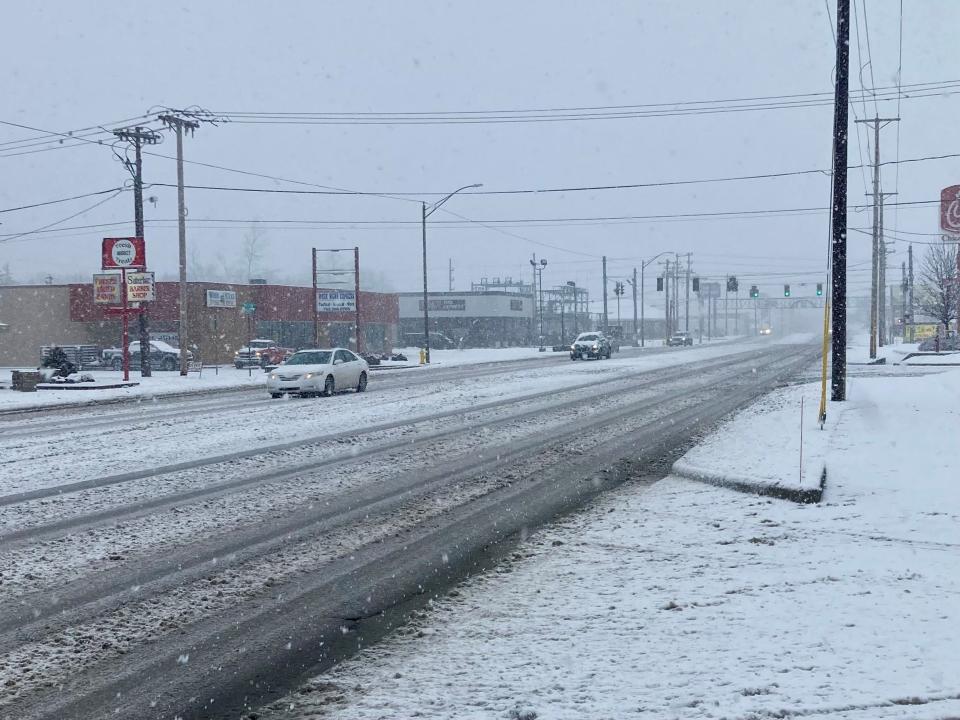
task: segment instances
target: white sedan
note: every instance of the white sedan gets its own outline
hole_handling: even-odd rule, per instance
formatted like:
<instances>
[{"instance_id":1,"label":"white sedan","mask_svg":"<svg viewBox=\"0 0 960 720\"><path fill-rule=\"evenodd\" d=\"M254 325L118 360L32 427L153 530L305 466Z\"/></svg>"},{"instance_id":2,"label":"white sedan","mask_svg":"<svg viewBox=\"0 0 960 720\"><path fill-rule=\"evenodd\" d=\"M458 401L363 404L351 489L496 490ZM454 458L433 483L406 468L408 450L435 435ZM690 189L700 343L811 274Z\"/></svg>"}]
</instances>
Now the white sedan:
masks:
<instances>
[{"instance_id":1,"label":"white sedan","mask_svg":"<svg viewBox=\"0 0 960 720\"><path fill-rule=\"evenodd\" d=\"M358 392L364 392L367 386L369 368L367 362L347 348L299 350L269 374L267 381L267 388L273 398L279 398L286 394L297 394L301 396L330 395L341 390L354 389Z\"/></svg>"}]
</instances>

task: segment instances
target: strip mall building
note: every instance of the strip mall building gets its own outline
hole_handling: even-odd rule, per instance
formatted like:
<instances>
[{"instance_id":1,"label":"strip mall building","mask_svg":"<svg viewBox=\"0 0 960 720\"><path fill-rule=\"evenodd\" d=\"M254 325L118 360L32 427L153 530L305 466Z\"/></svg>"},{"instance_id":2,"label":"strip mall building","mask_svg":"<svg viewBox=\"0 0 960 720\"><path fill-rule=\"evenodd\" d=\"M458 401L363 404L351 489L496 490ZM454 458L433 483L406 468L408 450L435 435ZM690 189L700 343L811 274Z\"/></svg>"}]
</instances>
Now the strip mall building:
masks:
<instances>
[{"instance_id":1,"label":"strip mall building","mask_svg":"<svg viewBox=\"0 0 960 720\"><path fill-rule=\"evenodd\" d=\"M188 330L185 344L206 363L217 364L231 362L234 352L252 336L272 339L282 346L296 348L313 346L315 318L313 288L293 286L188 282L187 301ZM119 319L107 315L101 306L94 304L92 284L0 286L0 324L7 326L0 333L0 367L37 367L42 346L88 344L104 347L120 346L121 326ZM360 322L363 329L364 349L370 351L390 350L397 342L399 308L398 295L360 291ZM175 282L157 282L156 301L149 304L150 336L180 347L179 308L179 284ZM321 312L317 325L321 344L354 347L355 312ZM255 310L249 321L242 313L244 303L253 303ZM131 339L136 341L135 322L131 326Z\"/></svg>"}]
</instances>

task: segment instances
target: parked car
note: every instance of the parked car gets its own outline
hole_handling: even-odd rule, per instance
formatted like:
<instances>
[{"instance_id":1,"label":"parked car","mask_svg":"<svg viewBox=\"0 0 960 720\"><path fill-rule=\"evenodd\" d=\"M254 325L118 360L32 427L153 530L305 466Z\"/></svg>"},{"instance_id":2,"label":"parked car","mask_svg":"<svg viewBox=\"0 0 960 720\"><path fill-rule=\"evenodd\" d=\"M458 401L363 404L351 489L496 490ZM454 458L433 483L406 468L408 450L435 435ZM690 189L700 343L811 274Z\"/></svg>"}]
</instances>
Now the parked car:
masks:
<instances>
[{"instance_id":1,"label":"parked car","mask_svg":"<svg viewBox=\"0 0 960 720\"><path fill-rule=\"evenodd\" d=\"M277 343L269 339L253 339L245 346L236 351L234 358L234 366L239 369L247 367L265 367L278 365L293 354L293 349L280 347Z\"/></svg>"},{"instance_id":2,"label":"parked car","mask_svg":"<svg viewBox=\"0 0 960 720\"><path fill-rule=\"evenodd\" d=\"M772 335L772 326L765 324L760 327L759 334L763 336L767 336Z\"/></svg>"},{"instance_id":3,"label":"parked car","mask_svg":"<svg viewBox=\"0 0 960 720\"><path fill-rule=\"evenodd\" d=\"M151 368L161 370L171 371L179 368L180 358L180 350L162 341L156 340L150 340L150 354ZM110 348L103 351L103 364L108 365L115 370L122 370L122 348ZM129 344L130 362L132 368L139 367L141 361L139 340ZM193 359L192 351L186 350L186 356L188 361Z\"/></svg>"},{"instance_id":4,"label":"parked car","mask_svg":"<svg viewBox=\"0 0 960 720\"><path fill-rule=\"evenodd\" d=\"M455 349L459 346L457 342L442 333L431 331L429 336L429 340L431 349ZM403 334L403 340L407 347L424 347L424 333L411 332Z\"/></svg>"},{"instance_id":5,"label":"parked car","mask_svg":"<svg viewBox=\"0 0 960 720\"><path fill-rule=\"evenodd\" d=\"M571 360L583 359L594 358L592 359L610 358L612 353L612 349L609 341L603 333L599 332L588 332L579 334L572 344L570 350L570 356Z\"/></svg>"},{"instance_id":6,"label":"parked car","mask_svg":"<svg viewBox=\"0 0 960 720\"><path fill-rule=\"evenodd\" d=\"M692 346L694 342L692 335L687 332L675 332L667 340L667 346Z\"/></svg>"},{"instance_id":7,"label":"parked car","mask_svg":"<svg viewBox=\"0 0 960 720\"><path fill-rule=\"evenodd\" d=\"M955 351L960 350L960 340L954 332L946 338L940 337L939 348L940 351ZM931 337L925 339L919 343L918 350L932 352L937 350L937 337Z\"/></svg>"},{"instance_id":8,"label":"parked car","mask_svg":"<svg viewBox=\"0 0 960 720\"><path fill-rule=\"evenodd\" d=\"M270 372L267 381L267 388L272 398L279 398L286 394L295 394L303 397L321 395L329 396L343 390L354 389L358 392L365 392L367 385L369 369L367 362L346 348L333 348L331 349L308 349L297 351L282 364Z\"/></svg>"}]
</instances>

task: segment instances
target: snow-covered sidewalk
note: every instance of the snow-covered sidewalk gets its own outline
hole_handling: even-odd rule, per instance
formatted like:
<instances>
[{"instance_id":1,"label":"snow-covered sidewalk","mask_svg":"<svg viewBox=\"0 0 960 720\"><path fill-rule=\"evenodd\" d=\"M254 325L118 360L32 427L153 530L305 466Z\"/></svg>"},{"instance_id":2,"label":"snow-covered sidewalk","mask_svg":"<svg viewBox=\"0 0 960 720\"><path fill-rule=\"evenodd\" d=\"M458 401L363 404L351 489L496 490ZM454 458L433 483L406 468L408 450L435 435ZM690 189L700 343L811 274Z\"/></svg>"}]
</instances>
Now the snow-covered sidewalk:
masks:
<instances>
[{"instance_id":1,"label":"snow-covered sidewalk","mask_svg":"<svg viewBox=\"0 0 960 720\"><path fill-rule=\"evenodd\" d=\"M326 673L264 713L263 718L624 718L756 718L807 716L850 720L960 717L960 473L956 453L960 411L960 371L914 377L864 377L852 385L849 402L831 406L819 453L830 474L823 503L803 506L671 476L650 487L626 486L599 499L592 507L535 534L494 572L472 579L431 605L400 633ZM749 441L751 421L719 430L733 449L728 472L773 476L778 466L797 472L791 447ZM755 417L800 414L792 406L800 389L787 388L749 412Z\"/></svg>"}]
</instances>

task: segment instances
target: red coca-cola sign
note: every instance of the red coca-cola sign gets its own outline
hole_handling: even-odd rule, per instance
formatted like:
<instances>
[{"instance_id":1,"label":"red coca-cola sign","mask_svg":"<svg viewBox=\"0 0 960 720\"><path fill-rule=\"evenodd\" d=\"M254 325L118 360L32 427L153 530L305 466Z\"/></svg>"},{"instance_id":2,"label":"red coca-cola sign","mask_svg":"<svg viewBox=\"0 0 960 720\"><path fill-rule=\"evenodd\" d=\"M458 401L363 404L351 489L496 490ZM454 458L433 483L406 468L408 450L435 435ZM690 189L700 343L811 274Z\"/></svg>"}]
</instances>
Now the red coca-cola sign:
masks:
<instances>
[{"instance_id":1,"label":"red coca-cola sign","mask_svg":"<svg viewBox=\"0 0 960 720\"><path fill-rule=\"evenodd\" d=\"M145 244L143 237L125 237L123 238L104 238L102 245L102 269L146 269Z\"/></svg>"},{"instance_id":2,"label":"red coca-cola sign","mask_svg":"<svg viewBox=\"0 0 960 720\"><path fill-rule=\"evenodd\" d=\"M941 194L940 217L940 228L943 233L951 235L960 236L960 185L955 185L942 189Z\"/></svg>"}]
</instances>

